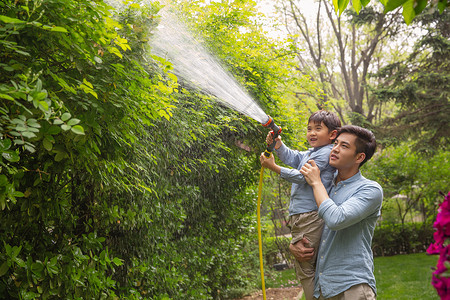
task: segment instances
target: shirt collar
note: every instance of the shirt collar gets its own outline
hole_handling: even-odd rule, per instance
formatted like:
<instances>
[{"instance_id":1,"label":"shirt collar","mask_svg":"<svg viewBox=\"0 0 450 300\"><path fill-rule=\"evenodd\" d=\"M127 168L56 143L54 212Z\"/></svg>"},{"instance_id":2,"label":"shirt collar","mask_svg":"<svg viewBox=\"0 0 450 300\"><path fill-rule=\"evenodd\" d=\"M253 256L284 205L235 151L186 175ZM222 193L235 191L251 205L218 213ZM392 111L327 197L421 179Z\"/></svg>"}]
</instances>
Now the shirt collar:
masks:
<instances>
[{"instance_id":1,"label":"shirt collar","mask_svg":"<svg viewBox=\"0 0 450 300\"><path fill-rule=\"evenodd\" d=\"M333 144L328 144L318 147L312 147L307 150L310 150L312 152L318 151L319 149L323 149L322 148L331 146Z\"/></svg>"},{"instance_id":2,"label":"shirt collar","mask_svg":"<svg viewBox=\"0 0 450 300\"><path fill-rule=\"evenodd\" d=\"M356 174L349 178L345 180L339 182L338 184L347 184L358 181L359 180L362 178L362 175L360 171L359 170ZM333 180L332 182L334 186L335 184L338 173L338 170L336 170L334 176Z\"/></svg>"}]
</instances>

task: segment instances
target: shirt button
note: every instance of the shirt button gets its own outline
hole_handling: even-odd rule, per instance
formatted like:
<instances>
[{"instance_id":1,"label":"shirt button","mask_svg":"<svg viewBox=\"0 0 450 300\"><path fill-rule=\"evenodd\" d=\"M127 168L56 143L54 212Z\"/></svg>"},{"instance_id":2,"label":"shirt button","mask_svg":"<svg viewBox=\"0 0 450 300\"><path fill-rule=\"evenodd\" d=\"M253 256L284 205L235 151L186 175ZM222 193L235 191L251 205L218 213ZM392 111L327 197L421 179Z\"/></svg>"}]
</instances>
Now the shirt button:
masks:
<instances>
[{"instance_id":1,"label":"shirt button","mask_svg":"<svg viewBox=\"0 0 450 300\"><path fill-rule=\"evenodd\" d=\"M333 193L336 195L337 193L338 192Z\"/></svg>"},{"instance_id":2,"label":"shirt button","mask_svg":"<svg viewBox=\"0 0 450 300\"><path fill-rule=\"evenodd\" d=\"M322 273L319 274L322 275Z\"/></svg>"},{"instance_id":3,"label":"shirt button","mask_svg":"<svg viewBox=\"0 0 450 300\"><path fill-rule=\"evenodd\" d=\"M323 259L323 256L321 256L321 259Z\"/></svg>"}]
</instances>

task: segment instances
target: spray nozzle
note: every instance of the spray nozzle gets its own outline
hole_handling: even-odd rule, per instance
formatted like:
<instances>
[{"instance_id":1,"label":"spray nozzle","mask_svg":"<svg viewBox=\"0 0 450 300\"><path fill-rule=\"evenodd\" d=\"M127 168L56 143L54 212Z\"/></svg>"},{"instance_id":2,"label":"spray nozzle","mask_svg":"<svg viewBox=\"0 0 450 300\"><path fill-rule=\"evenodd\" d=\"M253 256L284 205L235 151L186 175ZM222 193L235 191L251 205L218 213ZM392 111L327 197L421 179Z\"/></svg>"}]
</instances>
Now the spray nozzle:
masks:
<instances>
[{"instance_id":1,"label":"spray nozzle","mask_svg":"<svg viewBox=\"0 0 450 300\"><path fill-rule=\"evenodd\" d=\"M268 122L261 124L265 127L272 129L272 132L271 132L273 140L272 144L268 145L266 150L264 153L266 157L269 157L271 153L272 153L276 143L276 140L275 140L280 134L282 130L282 128L276 125L273 120L269 115L268 118Z\"/></svg>"}]
</instances>

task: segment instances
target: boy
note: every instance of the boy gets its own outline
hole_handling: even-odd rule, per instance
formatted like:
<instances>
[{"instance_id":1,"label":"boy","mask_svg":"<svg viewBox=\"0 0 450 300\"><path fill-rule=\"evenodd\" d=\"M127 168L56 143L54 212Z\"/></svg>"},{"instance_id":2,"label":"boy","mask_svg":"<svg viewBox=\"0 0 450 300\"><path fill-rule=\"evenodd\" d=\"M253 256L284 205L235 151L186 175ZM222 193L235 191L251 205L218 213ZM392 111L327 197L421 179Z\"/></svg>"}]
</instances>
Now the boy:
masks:
<instances>
[{"instance_id":1,"label":"boy","mask_svg":"<svg viewBox=\"0 0 450 300\"><path fill-rule=\"evenodd\" d=\"M293 254L294 245L305 238L308 242L310 247L315 249L315 254L317 252L323 228L323 220L318 217L318 209L311 186L309 186L304 177L299 171L305 163L311 160L315 161L320 170L320 177L326 188L330 188L335 171L335 169L329 165L329 158L333 142L337 135L337 130L341 126L341 122L335 113L324 111L319 111L312 114L308 120L307 135L307 140L312 148L301 152L290 149L283 144L279 136L276 140L275 150L280 160L294 169L281 167L276 164L272 154L268 159L263 153L260 158L262 166L275 172L288 181L292 183L289 211L292 238L290 249ZM316 255L310 260L305 262L295 261L295 266L297 277L301 282L304 292L306 300L312 300L314 291L314 280ZM272 136L269 132L266 141L269 145L272 143Z\"/></svg>"}]
</instances>

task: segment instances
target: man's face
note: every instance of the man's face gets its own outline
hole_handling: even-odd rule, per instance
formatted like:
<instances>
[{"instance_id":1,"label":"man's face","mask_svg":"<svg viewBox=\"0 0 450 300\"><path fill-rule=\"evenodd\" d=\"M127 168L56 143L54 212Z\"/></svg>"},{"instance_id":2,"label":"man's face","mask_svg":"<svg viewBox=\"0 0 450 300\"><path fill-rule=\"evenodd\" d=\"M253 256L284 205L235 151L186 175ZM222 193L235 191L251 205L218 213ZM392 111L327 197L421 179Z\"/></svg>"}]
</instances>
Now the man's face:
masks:
<instances>
[{"instance_id":1,"label":"man's face","mask_svg":"<svg viewBox=\"0 0 450 300\"><path fill-rule=\"evenodd\" d=\"M336 133L335 131L329 132L328 128L326 126L323 122L317 123L313 121L312 121L308 124L307 131L307 139L311 147L320 147L331 143Z\"/></svg>"},{"instance_id":2,"label":"man's face","mask_svg":"<svg viewBox=\"0 0 450 300\"><path fill-rule=\"evenodd\" d=\"M364 153L357 153L356 148L356 136L352 134L348 133L343 133L338 136L332 149L330 155L330 165L338 169L347 168L354 166L354 165L363 161L365 156Z\"/></svg>"}]
</instances>

